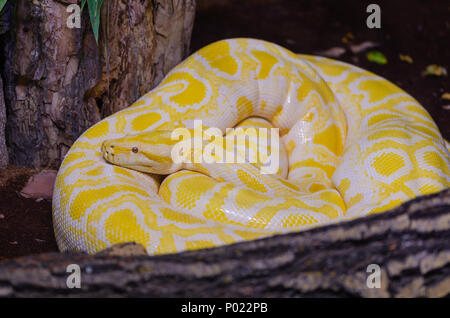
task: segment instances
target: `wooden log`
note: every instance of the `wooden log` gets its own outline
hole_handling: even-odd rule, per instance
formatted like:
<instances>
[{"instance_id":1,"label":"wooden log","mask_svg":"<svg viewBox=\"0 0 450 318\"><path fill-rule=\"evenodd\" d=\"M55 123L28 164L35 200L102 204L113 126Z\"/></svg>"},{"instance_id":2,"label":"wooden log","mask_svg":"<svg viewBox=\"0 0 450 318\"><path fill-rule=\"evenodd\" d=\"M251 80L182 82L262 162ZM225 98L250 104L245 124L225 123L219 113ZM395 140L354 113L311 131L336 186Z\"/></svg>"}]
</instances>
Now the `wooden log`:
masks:
<instances>
[{"instance_id":1,"label":"wooden log","mask_svg":"<svg viewBox=\"0 0 450 318\"><path fill-rule=\"evenodd\" d=\"M5 76L6 88L5 93L8 111L7 132L11 163L35 167L56 168L75 139L86 129L104 117L128 106L159 83L164 74L188 54L196 0L115 0L105 1L102 7L99 42L97 46L86 9L83 14L81 28L68 28L67 21L72 12L66 12L68 5L81 2L77 0L43 0L39 1L17 0L14 13L11 18L14 23L10 31L13 44L6 49Z\"/></svg>"},{"instance_id":2,"label":"wooden log","mask_svg":"<svg viewBox=\"0 0 450 318\"><path fill-rule=\"evenodd\" d=\"M128 244L114 247L96 255L53 253L20 258L0 263L0 295L5 297L62 296L109 296L186 297L346 297L350 296L373 297L442 297L450 295L450 188L440 193L415 199L385 213L296 233L285 234L216 248L152 257L144 255L143 247ZM66 283L68 276L66 269L69 264L78 264L81 269L81 289L68 289ZM372 272L366 272L370 263L380 266L380 288L369 288L368 281Z\"/></svg>"}]
</instances>

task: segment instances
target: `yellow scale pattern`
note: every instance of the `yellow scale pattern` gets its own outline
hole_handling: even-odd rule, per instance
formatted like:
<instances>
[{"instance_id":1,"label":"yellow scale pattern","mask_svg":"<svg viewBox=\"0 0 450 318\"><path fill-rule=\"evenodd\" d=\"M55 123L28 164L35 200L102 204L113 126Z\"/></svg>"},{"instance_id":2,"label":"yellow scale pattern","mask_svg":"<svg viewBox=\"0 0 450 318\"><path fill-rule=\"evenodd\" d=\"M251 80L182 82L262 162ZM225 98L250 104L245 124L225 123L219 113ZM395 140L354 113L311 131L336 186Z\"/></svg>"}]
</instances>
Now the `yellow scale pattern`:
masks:
<instances>
[{"instance_id":1,"label":"yellow scale pattern","mask_svg":"<svg viewBox=\"0 0 450 318\"><path fill-rule=\"evenodd\" d=\"M298 55L272 43L251 39L231 39L214 43L200 50L175 67L155 89L143 96L131 106L101 121L86 131L72 146L59 170L53 198L53 219L59 249L94 253L116 243L134 241L144 245L150 255L224 245L289 231L297 231L385 211L412 198L442 190L450 185L450 166L448 149L436 125L423 107L418 102L395 85L376 75L351 65L322 57ZM239 126L276 127L280 129L282 144L280 149L282 166L275 176L261 176L256 169L245 169L238 165L226 165L221 178L213 178L214 171L202 173L182 170L169 175L161 184L158 176L110 164L103 157L103 140L120 138L132 134L185 127L191 129L195 119L202 119L205 126L223 129Z\"/></svg>"}]
</instances>

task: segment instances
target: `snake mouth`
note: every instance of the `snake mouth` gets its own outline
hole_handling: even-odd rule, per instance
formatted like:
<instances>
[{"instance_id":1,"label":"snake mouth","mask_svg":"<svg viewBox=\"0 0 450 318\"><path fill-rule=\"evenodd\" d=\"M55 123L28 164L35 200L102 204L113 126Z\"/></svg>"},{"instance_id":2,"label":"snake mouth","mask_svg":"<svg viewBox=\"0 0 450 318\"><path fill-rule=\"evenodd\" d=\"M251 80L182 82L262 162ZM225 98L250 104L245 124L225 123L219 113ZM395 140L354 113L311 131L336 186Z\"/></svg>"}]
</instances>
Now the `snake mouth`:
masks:
<instances>
[{"instance_id":1,"label":"snake mouth","mask_svg":"<svg viewBox=\"0 0 450 318\"><path fill-rule=\"evenodd\" d=\"M112 145L107 146L105 143L106 142L103 142L101 147L101 151L105 160L109 162L114 163L114 157L115 155L114 150L114 146Z\"/></svg>"},{"instance_id":2,"label":"snake mouth","mask_svg":"<svg viewBox=\"0 0 450 318\"><path fill-rule=\"evenodd\" d=\"M114 160L114 156L113 154L105 153L103 156L105 160L111 163L115 163Z\"/></svg>"}]
</instances>

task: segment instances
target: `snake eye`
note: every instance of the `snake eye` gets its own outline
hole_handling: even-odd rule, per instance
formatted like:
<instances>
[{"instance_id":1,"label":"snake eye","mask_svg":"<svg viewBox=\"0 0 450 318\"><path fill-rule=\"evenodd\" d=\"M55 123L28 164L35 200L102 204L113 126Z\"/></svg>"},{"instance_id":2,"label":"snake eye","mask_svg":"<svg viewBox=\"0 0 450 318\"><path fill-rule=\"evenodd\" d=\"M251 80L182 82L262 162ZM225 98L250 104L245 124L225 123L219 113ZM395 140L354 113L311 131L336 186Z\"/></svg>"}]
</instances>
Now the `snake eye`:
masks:
<instances>
[{"instance_id":1,"label":"snake eye","mask_svg":"<svg viewBox=\"0 0 450 318\"><path fill-rule=\"evenodd\" d=\"M131 149L133 153L138 153L138 148L136 147L134 147Z\"/></svg>"}]
</instances>

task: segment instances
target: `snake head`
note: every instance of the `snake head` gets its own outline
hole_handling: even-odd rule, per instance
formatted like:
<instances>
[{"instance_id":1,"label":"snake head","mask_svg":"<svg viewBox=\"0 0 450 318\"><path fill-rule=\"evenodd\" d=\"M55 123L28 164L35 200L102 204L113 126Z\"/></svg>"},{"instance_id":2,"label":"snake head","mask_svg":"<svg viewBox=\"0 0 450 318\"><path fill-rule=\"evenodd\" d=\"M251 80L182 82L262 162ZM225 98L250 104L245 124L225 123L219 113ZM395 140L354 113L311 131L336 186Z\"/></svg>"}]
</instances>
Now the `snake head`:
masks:
<instances>
[{"instance_id":1,"label":"snake head","mask_svg":"<svg viewBox=\"0 0 450 318\"><path fill-rule=\"evenodd\" d=\"M171 155L172 148L177 141L171 138L171 131L163 130L154 131L125 136L121 138L104 141L101 148L104 159L109 162L116 165L127 168L143 172L165 175L175 172L181 169L181 165L173 162Z\"/></svg>"}]
</instances>

